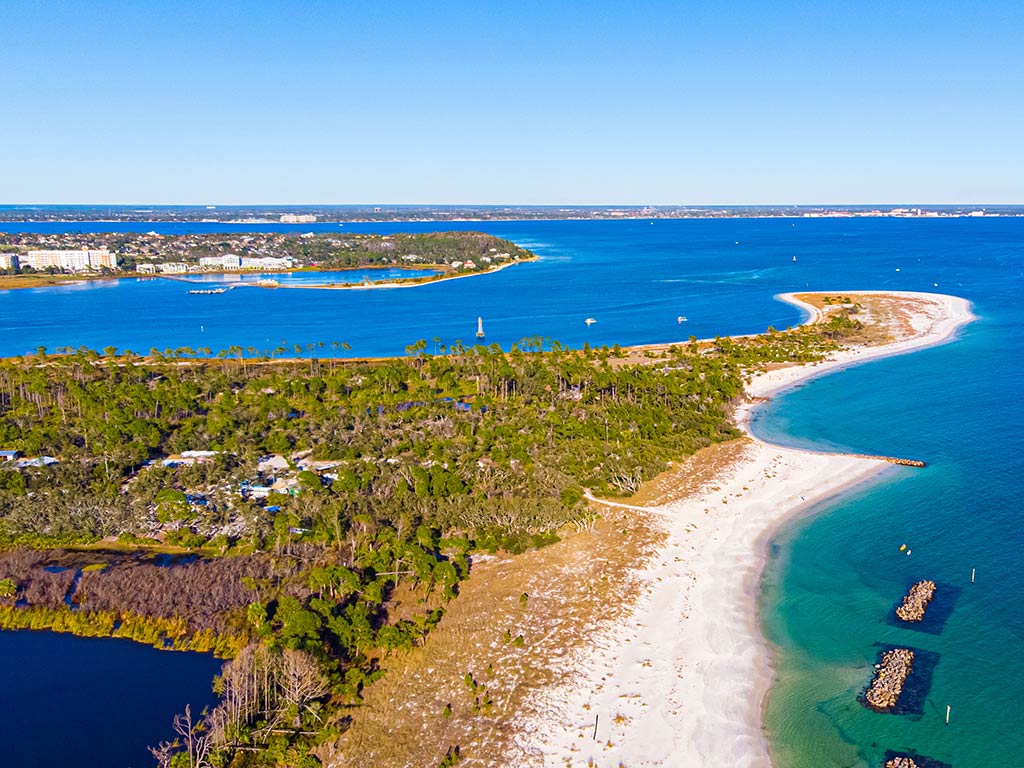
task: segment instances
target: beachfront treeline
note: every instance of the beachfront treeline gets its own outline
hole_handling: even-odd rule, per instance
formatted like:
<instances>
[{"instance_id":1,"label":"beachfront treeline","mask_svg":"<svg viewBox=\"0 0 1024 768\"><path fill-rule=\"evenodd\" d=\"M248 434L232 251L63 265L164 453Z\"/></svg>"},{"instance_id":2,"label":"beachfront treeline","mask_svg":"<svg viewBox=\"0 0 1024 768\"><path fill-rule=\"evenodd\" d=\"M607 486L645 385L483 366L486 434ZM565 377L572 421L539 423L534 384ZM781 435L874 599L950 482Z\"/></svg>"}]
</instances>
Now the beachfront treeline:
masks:
<instances>
[{"instance_id":1,"label":"beachfront treeline","mask_svg":"<svg viewBox=\"0 0 1024 768\"><path fill-rule=\"evenodd\" d=\"M846 315L823 325L743 339L689 342L641 352L612 348L574 350L536 338L509 350L480 346L430 355L426 342L411 344L407 358L372 361L282 361L141 359L85 352L59 356L33 355L0 361L0 445L28 457L51 456L57 463L13 461L0 465L0 532L8 546L69 546L31 556L16 548L0 561L0 618L5 626L48 626L94 634L123 634L161 646L190 648L214 635L207 646L234 657L217 683L223 701L212 713L178 720L182 738L156 747L160 765L314 765L360 701L362 689L382 674L382 658L421 643L470 571L473 551L539 547L593 520L583 489L607 495L629 494L675 459L738 434L729 417L747 371L763 363L817 359L860 325ZM197 550L201 558L160 565L125 557L113 549L144 551L170 545ZM267 459L276 459L276 475L293 481L252 494ZM186 595L207 591L213 596L190 609L173 594L177 583ZM105 539L108 550L82 548Z\"/></svg>"}]
</instances>

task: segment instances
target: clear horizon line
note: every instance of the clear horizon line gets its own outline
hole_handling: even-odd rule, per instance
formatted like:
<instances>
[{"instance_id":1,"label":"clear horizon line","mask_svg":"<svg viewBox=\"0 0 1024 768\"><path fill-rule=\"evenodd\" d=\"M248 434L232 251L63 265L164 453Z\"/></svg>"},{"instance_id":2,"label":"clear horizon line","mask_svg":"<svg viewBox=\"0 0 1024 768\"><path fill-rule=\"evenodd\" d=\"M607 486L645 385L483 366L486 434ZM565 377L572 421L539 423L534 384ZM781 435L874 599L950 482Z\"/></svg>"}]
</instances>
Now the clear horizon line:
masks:
<instances>
[{"instance_id":1,"label":"clear horizon line","mask_svg":"<svg viewBox=\"0 0 1024 768\"><path fill-rule=\"evenodd\" d=\"M969 206L992 207L1024 207L1024 202L979 202L969 201L947 202L900 202L814 203L606 203L404 203L388 202L344 203L224 203L212 202L190 203L106 202L0 202L0 207L40 208L45 207L99 207L122 208L140 207L203 208L217 207L268 208L362 208L383 207L422 208L649 208L856 208L889 206L912 207L948 207Z\"/></svg>"}]
</instances>

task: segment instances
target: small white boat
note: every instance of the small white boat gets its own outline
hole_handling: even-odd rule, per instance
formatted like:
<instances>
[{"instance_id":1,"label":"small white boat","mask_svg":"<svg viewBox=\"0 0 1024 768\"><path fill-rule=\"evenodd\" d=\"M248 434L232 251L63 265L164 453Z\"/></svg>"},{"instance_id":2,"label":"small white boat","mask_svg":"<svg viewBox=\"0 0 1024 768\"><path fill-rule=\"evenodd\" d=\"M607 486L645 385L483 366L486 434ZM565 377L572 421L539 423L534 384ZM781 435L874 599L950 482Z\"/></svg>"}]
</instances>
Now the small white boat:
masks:
<instances>
[{"instance_id":1,"label":"small white boat","mask_svg":"<svg viewBox=\"0 0 1024 768\"><path fill-rule=\"evenodd\" d=\"M584 322L589 326L594 324L598 321L594 318L590 317L587 317Z\"/></svg>"},{"instance_id":2,"label":"small white boat","mask_svg":"<svg viewBox=\"0 0 1024 768\"><path fill-rule=\"evenodd\" d=\"M794 262L798 261L797 260L797 256L795 255L793 255L792 260Z\"/></svg>"},{"instance_id":3,"label":"small white boat","mask_svg":"<svg viewBox=\"0 0 1024 768\"><path fill-rule=\"evenodd\" d=\"M192 289L188 290L188 294L199 295L208 295L223 294L229 289L225 287L216 287L218 288L204 289Z\"/></svg>"},{"instance_id":4,"label":"small white boat","mask_svg":"<svg viewBox=\"0 0 1024 768\"><path fill-rule=\"evenodd\" d=\"M689 319L685 316L681 316L683 315L677 317L677 323L680 323L685 322Z\"/></svg>"}]
</instances>

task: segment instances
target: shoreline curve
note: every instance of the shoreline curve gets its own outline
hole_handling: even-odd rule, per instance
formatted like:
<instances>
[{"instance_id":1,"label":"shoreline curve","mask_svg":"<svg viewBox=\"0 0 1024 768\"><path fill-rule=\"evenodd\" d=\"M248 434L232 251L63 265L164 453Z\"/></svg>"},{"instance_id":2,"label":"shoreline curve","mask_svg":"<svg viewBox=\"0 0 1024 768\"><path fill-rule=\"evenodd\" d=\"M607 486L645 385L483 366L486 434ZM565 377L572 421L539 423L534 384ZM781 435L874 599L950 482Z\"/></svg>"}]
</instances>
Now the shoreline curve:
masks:
<instances>
[{"instance_id":1,"label":"shoreline curve","mask_svg":"<svg viewBox=\"0 0 1024 768\"><path fill-rule=\"evenodd\" d=\"M772 766L770 747L763 725L763 711L774 672L771 648L761 629L758 596L770 541L782 527L841 495L897 470L884 460L818 452L772 444L752 434L750 427L755 410L767 399L807 381L857 364L948 343L975 317L967 300L942 294L887 291L849 291L855 295L873 294L920 300L912 321L914 336L893 343L838 351L824 361L760 372L746 383L747 399L734 414L746 442L743 456L700 492L663 506L642 508L663 521L668 538L652 558L637 569L640 594L618 622L596 633L595 641L568 660L574 682L539 693L518 723L514 747L523 765L554 767L619 764L631 766ZM790 293L775 297L806 311L805 323L820 319L820 311Z\"/></svg>"}]
</instances>

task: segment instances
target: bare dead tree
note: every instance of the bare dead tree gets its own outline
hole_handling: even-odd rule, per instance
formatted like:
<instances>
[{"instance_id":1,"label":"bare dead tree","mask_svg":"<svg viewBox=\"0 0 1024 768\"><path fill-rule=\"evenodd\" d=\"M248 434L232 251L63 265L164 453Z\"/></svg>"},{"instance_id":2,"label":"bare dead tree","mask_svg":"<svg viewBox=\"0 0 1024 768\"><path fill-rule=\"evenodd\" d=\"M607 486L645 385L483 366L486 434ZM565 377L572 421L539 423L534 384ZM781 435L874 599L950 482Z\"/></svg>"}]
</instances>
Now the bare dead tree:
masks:
<instances>
[{"instance_id":1,"label":"bare dead tree","mask_svg":"<svg viewBox=\"0 0 1024 768\"><path fill-rule=\"evenodd\" d=\"M188 756L190 768L211 768L208 759L212 745L209 735L203 721L193 721L190 706L186 705L184 713L176 715L173 722L173 728L182 738L185 751Z\"/></svg>"},{"instance_id":2,"label":"bare dead tree","mask_svg":"<svg viewBox=\"0 0 1024 768\"><path fill-rule=\"evenodd\" d=\"M161 741L156 747L148 747L149 751L157 763L158 768L170 768L172 757L179 751L180 745L176 742Z\"/></svg>"},{"instance_id":3,"label":"bare dead tree","mask_svg":"<svg viewBox=\"0 0 1024 768\"><path fill-rule=\"evenodd\" d=\"M612 485L622 492L632 494L636 493L642 483L642 470L639 466L634 468L631 472L623 470L612 471L610 479Z\"/></svg>"},{"instance_id":4,"label":"bare dead tree","mask_svg":"<svg viewBox=\"0 0 1024 768\"><path fill-rule=\"evenodd\" d=\"M328 680L321 670L319 664L308 654L299 650L285 649L281 655L278 679L282 703L288 709L294 708L295 714L292 726L298 728L301 724L301 715L310 703L326 695L329 690Z\"/></svg>"}]
</instances>

